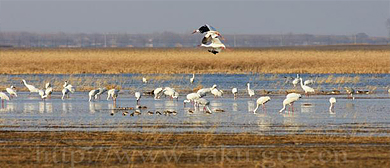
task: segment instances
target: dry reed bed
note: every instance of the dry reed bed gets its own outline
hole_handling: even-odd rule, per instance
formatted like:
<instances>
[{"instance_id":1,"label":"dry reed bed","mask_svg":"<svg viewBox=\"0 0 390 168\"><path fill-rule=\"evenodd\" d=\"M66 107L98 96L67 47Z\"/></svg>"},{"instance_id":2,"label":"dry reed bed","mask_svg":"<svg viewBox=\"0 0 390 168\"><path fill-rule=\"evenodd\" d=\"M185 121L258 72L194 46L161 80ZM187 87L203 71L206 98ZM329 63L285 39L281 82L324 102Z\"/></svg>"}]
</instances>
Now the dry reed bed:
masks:
<instances>
[{"instance_id":1,"label":"dry reed bed","mask_svg":"<svg viewBox=\"0 0 390 168\"><path fill-rule=\"evenodd\" d=\"M0 74L70 74L93 73L115 74L122 73L138 73L147 74L158 73L162 74L185 73L293 73L390 73L390 59L389 61L390 50L384 49L361 50L357 49L336 50L328 49L318 50L312 49L308 50L302 49L237 49L224 52L215 56L204 50L198 49L5 49L0 52Z\"/></svg>"}]
</instances>

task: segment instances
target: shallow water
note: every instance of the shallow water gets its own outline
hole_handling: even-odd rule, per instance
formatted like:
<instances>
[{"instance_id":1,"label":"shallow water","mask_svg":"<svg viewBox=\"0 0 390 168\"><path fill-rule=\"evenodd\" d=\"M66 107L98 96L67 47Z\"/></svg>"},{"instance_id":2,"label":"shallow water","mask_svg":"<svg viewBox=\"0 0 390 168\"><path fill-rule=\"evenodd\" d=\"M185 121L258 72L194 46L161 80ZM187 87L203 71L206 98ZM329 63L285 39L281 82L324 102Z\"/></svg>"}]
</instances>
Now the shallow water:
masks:
<instances>
[{"instance_id":1,"label":"shallow water","mask_svg":"<svg viewBox=\"0 0 390 168\"><path fill-rule=\"evenodd\" d=\"M223 97L215 99L210 95L206 96L210 103L213 114L206 114L201 107L193 113L187 112L194 108L190 103L183 107L183 101L187 93L182 93L177 101L166 98L154 101L153 97L144 95L141 100L141 105L148 108L141 110L142 114L137 116L122 115L123 110L116 110L112 101L105 100L106 94L102 96L101 100L94 102L88 102L88 92L77 92L71 95L70 99L62 100L59 92L55 92L51 99L41 100L36 93L31 95L25 92L19 92L19 97L10 101L6 101L0 109L0 130L37 131L57 131L66 130L89 131L126 131L159 132L164 131L175 132L202 131L200 132L239 133L245 132L252 133L273 135L284 134L330 134L384 136L390 136L390 96L386 93L387 85L390 81L390 75L384 74L369 74L357 75L353 74L333 75L328 74L322 75L304 74L300 76L306 79L316 79L317 83L312 86L317 89L328 90L339 88L343 93L342 86L352 86L359 89L374 91L370 95L357 95L355 100L350 99L344 94L331 96L338 98L333 112L329 112L329 101L330 95L313 95L309 97L305 96L294 104L294 113L291 109L279 114L285 94L270 94L272 100L266 104L266 110L260 108L256 114L252 113L256 106L255 100L248 97L245 92L245 84L249 81L257 92L256 98L260 90L282 91L294 88L289 82L294 74L245 74L238 75L216 74L197 75L195 84L190 85L188 80L192 75L170 75L165 79L153 79L153 75L149 75L152 79L146 84L142 84L140 79L141 75L137 74L109 75L100 75L85 74L81 75L0 75L3 85L15 85L19 87L23 87L20 83L21 78L29 79L27 82L38 85L46 81L90 78L93 87L97 87L96 81L107 79L115 79L104 84L114 84L140 91L146 91L159 86L173 86L178 90L190 90L198 85L209 86L216 84L227 92ZM133 91L122 90L115 107L136 107ZM148 115L147 111L162 111L166 110L176 111L178 115ZM231 87L238 87L240 94L238 99L234 100L230 92ZM226 112L215 112L214 109L222 109ZM339 79L347 79L341 83ZM131 113L135 110L125 110ZM78 86L75 81L71 84ZM60 88L63 86L59 85L54 88ZM115 115L109 115L115 111ZM325 82L329 78L333 79Z\"/></svg>"}]
</instances>

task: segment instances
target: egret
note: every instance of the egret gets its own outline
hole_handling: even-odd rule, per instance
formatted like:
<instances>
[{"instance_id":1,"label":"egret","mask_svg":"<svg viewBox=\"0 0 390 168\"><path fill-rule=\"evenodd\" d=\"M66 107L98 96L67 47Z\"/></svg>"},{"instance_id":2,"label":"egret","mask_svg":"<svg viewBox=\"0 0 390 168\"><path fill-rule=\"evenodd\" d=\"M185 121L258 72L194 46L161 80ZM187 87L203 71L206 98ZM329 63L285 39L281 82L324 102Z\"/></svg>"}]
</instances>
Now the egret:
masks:
<instances>
[{"instance_id":1,"label":"egret","mask_svg":"<svg viewBox=\"0 0 390 168\"><path fill-rule=\"evenodd\" d=\"M13 96L17 97L16 88L17 87L11 86L8 88L6 88L7 93L11 96L9 97L12 98Z\"/></svg>"},{"instance_id":2,"label":"egret","mask_svg":"<svg viewBox=\"0 0 390 168\"><path fill-rule=\"evenodd\" d=\"M300 78L298 73L297 76L292 82L292 83L294 86L295 88L296 86L300 81Z\"/></svg>"},{"instance_id":3,"label":"egret","mask_svg":"<svg viewBox=\"0 0 390 168\"><path fill-rule=\"evenodd\" d=\"M313 88L310 87L303 84L303 81L301 77L300 79L301 87L304 91L307 96L308 96L308 93L314 93L315 92Z\"/></svg>"},{"instance_id":4,"label":"egret","mask_svg":"<svg viewBox=\"0 0 390 168\"><path fill-rule=\"evenodd\" d=\"M263 96L259 98L258 98L256 102L257 105L255 109L254 110L254 114L256 114L256 112L260 105L262 105L263 109L265 109L265 104L272 99L268 96Z\"/></svg>"},{"instance_id":5,"label":"egret","mask_svg":"<svg viewBox=\"0 0 390 168\"><path fill-rule=\"evenodd\" d=\"M247 83L247 91L250 97L254 96L255 94L254 90L250 89L250 83Z\"/></svg>"},{"instance_id":6,"label":"egret","mask_svg":"<svg viewBox=\"0 0 390 168\"><path fill-rule=\"evenodd\" d=\"M26 83L26 82L23 78L22 82L28 89L30 92L31 93L35 93L39 92L39 89L38 89L34 86Z\"/></svg>"},{"instance_id":7,"label":"egret","mask_svg":"<svg viewBox=\"0 0 390 168\"><path fill-rule=\"evenodd\" d=\"M136 100L138 105L139 103L139 101L141 97L141 93L139 92L135 92L135 94Z\"/></svg>"},{"instance_id":8,"label":"egret","mask_svg":"<svg viewBox=\"0 0 390 168\"><path fill-rule=\"evenodd\" d=\"M193 84L195 79L195 75L193 74L192 73L192 78L190 78L190 83Z\"/></svg>"},{"instance_id":9,"label":"egret","mask_svg":"<svg viewBox=\"0 0 390 168\"><path fill-rule=\"evenodd\" d=\"M332 111L334 109L334 105L336 102L336 98L332 97L329 99L330 104L329 111Z\"/></svg>"},{"instance_id":10,"label":"egret","mask_svg":"<svg viewBox=\"0 0 390 168\"><path fill-rule=\"evenodd\" d=\"M293 103L301 98L301 95L296 93L291 93L287 95L285 100L283 102L283 108L278 112L280 113L284 111L286 107L286 105L288 105L293 108Z\"/></svg>"},{"instance_id":11,"label":"egret","mask_svg":"<svg viewBox=\"0 0 390 168\"><path fill-rule=\"evenodd\" d=\"M108 93L107 99L108 101L111 96L113 100L115 103L116 101L116 100L119 94L119 90L113 89L112 89L108 90L107 94Z\"/></svg>"},{"instance_id":12,"label":"egret","mask_svg":"<svg viewBox=\"0 0 390 168\"><path fill-rule=\"evenodd\" d=\"M233 88L232 91L233 96L234 94L234 99L236 99L237 98L238 90L237 88Z\"/></svg>"}]
</instances>

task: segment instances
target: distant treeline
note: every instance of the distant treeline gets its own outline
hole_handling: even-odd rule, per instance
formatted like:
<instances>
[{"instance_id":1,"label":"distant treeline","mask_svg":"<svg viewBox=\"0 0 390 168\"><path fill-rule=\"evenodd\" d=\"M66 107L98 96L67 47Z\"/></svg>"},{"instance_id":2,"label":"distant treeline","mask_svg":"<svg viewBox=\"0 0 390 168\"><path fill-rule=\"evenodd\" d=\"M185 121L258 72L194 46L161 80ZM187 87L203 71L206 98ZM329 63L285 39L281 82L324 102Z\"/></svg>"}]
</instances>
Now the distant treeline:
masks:
<instances>
[{"instance_id":1,"label":"distant treeline","mask_svg":"<svg viewBox=\"0 0 390 168\"><path fill-rule=\"evenodd\" d=\"M196 47L200 43L202 36L199 34L195 35L189 34L177 34L169 32L146 34L102 33L93 33L89 34L81 33L74 34L68 33L40 33L18 32L2 32L0 35L0 47L77 47L99 47L97 48L106 47ZM229 47L263 47L286 46L326 45L349 44L389 44L389 38L381 37L370 37L364 33L360 33L353 35L322 35L300 34L294 34L290 33L288 34L259 35L227 34L223 34L225 39L224 43Z\"/></svg>"}]
</instances>

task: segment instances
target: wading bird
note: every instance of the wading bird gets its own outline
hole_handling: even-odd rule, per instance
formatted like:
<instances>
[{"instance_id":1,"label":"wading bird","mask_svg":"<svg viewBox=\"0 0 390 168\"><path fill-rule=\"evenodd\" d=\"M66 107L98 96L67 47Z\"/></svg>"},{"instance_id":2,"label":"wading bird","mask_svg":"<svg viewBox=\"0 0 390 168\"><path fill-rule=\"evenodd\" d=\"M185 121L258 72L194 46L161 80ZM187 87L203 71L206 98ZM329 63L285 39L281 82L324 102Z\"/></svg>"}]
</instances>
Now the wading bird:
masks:
<instances>
[{"instance_id":1,"label":"wading bird","mask_svg":"<svg viewBox=\"0 0 390 168\"><path fill-rule=\"evenodd\" d=\"M255 95L255 94L254 90L250 89L250 83L247 83L247 90L249 97L251 97Z\"/></svg>"},{"instance_id":2,"label":"wading bird","mask_svg":"<svg viewBox=\"0 0 390 168\"><path fill-rule=\"evenodd\" d=\"M2 102L2 107L4 107L4 100L5 100L9 101L10 99L5 93L1 92L0 93L0 98Z\"/></svg>"},{"instance_id":3,"label":"wading bird","mask_svg":"<svg viewBox=\"0 0 390 168\"><path fill-rule=\"evenodd\" d=\"M332 97L329 99L330 104L329 111L332 112L334 108L334 104L336 103L336 98Z\"/></svg>"},{"instance_id":4,"label":"wading bird","mask_svg":"<svg viewBox=\"0 0 390 168\"><path fill-rule=\"evenodd\" d=\"M113 101L116 102L116 100L119 94L119 90L113 89L109 89L111 90L108 90L107 100L112 97Z\"/></svg>"},{"instance_id":5,"label":"wading bird","mask_svg":"<svg viewBox=\"0 0 390 168\"><path fill-rule=\"evenodd\" d=\"M215 98L222 97L223 93L223 91L216 88L215 88L211 90L211 92L214 96Z\"/></svg>"},{"instance_id":6,"label":"wading bird","mask_svg":"<svg viewBox=\"0 0 390 168\"><path fill-rule=\"evenodd\" d=\"M287 95L286 98L283 102L283 108L278 112L280 113L284 111L286 107L286 105L288 105L292 108L292 112L293 110L294 112L293 103L301 98L301 95L296 93L291 93Z\"/></svg>"},{"instance_id":7,"label":"wading bird","mask_svg":"<svg viewBox=\"0 0 390 168\"><path fill-rule=\"evenodd\" d=\"M190 79L190 83L193 84L195 79L195 75L193 73L192 76Z\"/></svg>"},{"instance_id":8,"label":"wading bird","mask_svg":"<svg viewBox=\"0 0 390 168\"><path fill-rule=\"evenodd\" d=\"M211 88L203 88L197 91L198 94L202 97L206 96L207 93L211 92L211 90L217 88L217 85L214 84Z\"/></svg>"},{"instance_id":9,"label":"wading bird","mask_svg":"<svg viewBox=\"0 0 390 168\"><path fill-rule=\"evenodd\" d=\"M52 91L53 93L53 87L52 89L51 83L46 83L45 86L45 95L48 95L46 96L51 97Z\"/></svg>"},{"instance_id":10,"label":"wading bird","mask_svg":"<svg viewBox=\"0 0 390 168\"><path fill-rule=\"evenodd\" d=\"M141 93L139 92L135 92L135 96L137 104L139 104L140 99L141 97Z\"/></svg>"},{"instance_id":11,"label":"wading bird","mask_svg":"<svg viewBox=\"0 0 390 168\"><path fill-rule=\"evenodd\" d=\"M294 86L295 89L296 85L300 82L300 78L298 73L297 76L292 82L292 83Z\"/></svg>"},{"instance_id":12,"label":"wading bird","mask_svg":"<svg viewBox=\"0 0 390 168\"><path fill-rule=\"evenodd\" d=\"M315 92L313 88L310 87L303 84L303 81L301 77L300 80L301 87L304 91L307 97L308 95L308 93L314 93Z\"/></svg>"},{"instance_id":13,"label":"wading bird","mask_svg":"<svg viewBox=\"0 0 390 168\"><path fill-rule=\"evenodd\" d=\"M352 87L344 87L344 88L346 91L348 95L348 98L350 98L354 99L354 96L353 95L355 91Z\"/></svg>"},{"instance_id":14,"label":"wading bird","mask_svg":"<svg viewBox=\"0 0 390 168\"><path fill-rule=\"evenodd\" d=\"M39 92L39 88L38 90L35 86L25 83L27 82L23 79L21 83L23 83L28 89L30 93L35 93Z\"/></svg>"},{"instance_id":15,"label":"wading bird","mask_svg":"<svg viewBox=\"0 0 390 168\"><path fill-rule=\"evenodd\" d=\"M159 87L159 88L154 89L153 93L154 95L154 99L157 100L155 99L160 99L160 97L163 92L163 88Z\"/></svg>"},{"instance_id":16,"label":"wading bird","mask_svg":"<svg viewBox=\"0 0 390 168\"><path fill-rule=\"evenodd\" d=\"M95 98L96 94L100 91L97 89L93 89L95 90L91 90L89 93L89 101L94 101L92 100L97 98L96 97Z\"/></svg>"},{"instance_id":17,"label":"wading bird","mask_svg":"<svg viewBox=\"0 0 390 168\"><path fill-rule=\"evenodd\" d=\"M195 102L194 105L195 110L197 106L202 105L205 112L208 113L212 113L211 109L209 107L210 103L211 102L203 98L198 98L200 99L195 99L194 102Z\"/></svg>"},{"instance_id":18,"label":"wading bird","mask_svg":"<svg viewBox=\"0 0 390 168\"><path fill-rule=\"evenodd\" d=\"M186 96L186 100L183 101L183 103L184 107L186 103L191 103L189 102L193 103L194 101L195 100L201 98L201 96L197 93L191 93Z\"/></svg>"},{"instance_id":19,"label":"wading bird","mask_svg":"<svg viewBox=\"0 0 390 168\"><path fill-rule=\"evenodd\" d=\"M17 87L11 86L8 88L6 88L7 93L10 95L10 98L14 97L12 96L17 97L16 88Z\"/></svg>"},{"instance_id":20,"label":"wading bird","mask_svg":"<svg viewBox=\"0 0 390 168\"><path fill-rule=\"evenodd\" d=\"M272 99L268 96L263 96L259 98L258 98L256 102L257 105L255 109L254 110L254 114L256 114L256 112L260 105L262 105L264 111L265 109L265 104Z\"/></svg>"},{"instance_id":21,"label":"wading bird","mask_svg":"<svg viewBox=\"0 0 390 168\"><path fill-rule=\"evenodd\" d=\"M232 94L233 94L235 100L237 98L238 90L237 88L233 88L232 90Z\"/></svg>"}]
</instances>

